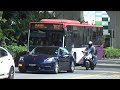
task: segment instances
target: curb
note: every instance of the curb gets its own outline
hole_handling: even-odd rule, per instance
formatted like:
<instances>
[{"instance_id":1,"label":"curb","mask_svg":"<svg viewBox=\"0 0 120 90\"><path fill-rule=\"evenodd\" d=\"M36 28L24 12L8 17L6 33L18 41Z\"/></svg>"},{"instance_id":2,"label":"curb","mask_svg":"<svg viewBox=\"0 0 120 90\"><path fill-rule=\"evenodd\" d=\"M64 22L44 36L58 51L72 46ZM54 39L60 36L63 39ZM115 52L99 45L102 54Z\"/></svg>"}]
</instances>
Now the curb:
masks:
<instances>
[{"instance_id":1,"label":"curb","mask_svg":"<svg viewBox=\"0 0 120 90\"><path fill-rule=\"evenodd\" d=\"M105 64L120 64L120 59L109 59L105 60L106 59L102 60L98 60L98 64L102 64L100 63Z\"/></svg>"},{"instance_id":2,"label":"curb","mask_svg":"<svg viewBox=\"0 0 120 90\"><path fill-rule=\"evenodd\" d=\"M111 60L115 61L113 60L118 60L119 62L120 58L116 59L112 58L114 59L110 58L104 58L102 59L97 61L101 61L104 60L102 61L106 60L110 61L108 60L113 61Z\"/></svg>"},{"instance_id":3,"label":"curb","mask_svg":"<svg viewBox=\"0 0 120 90\"><path fill-rule=\"evenodd\" d=\"M97 64L96 67L109 68L120 68L120 64Z\"/></svg>"}]
</instances>

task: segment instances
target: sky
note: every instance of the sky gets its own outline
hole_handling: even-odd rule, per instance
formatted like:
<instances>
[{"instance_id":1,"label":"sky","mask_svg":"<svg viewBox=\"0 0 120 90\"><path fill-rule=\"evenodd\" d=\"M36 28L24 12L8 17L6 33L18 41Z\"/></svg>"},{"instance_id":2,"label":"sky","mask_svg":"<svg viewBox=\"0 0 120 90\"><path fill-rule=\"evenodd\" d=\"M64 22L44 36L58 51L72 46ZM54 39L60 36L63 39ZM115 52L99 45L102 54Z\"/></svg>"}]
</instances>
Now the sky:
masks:
<instances>
[{"instance_id":1,"label":"sky","mask_svg":"<svg viewBox=\"0 0 120 90\"><path fill-rule=\"evenodd\" d=\"M105 12L107 11L83 11L84 19L86 21L88 21L88 23L92 24L92 22L94 22L93 24L95 24L95 20L96 21L102 21L102 18L100 17L109 17L107 13Z\"/></svg>"}]
</instances>

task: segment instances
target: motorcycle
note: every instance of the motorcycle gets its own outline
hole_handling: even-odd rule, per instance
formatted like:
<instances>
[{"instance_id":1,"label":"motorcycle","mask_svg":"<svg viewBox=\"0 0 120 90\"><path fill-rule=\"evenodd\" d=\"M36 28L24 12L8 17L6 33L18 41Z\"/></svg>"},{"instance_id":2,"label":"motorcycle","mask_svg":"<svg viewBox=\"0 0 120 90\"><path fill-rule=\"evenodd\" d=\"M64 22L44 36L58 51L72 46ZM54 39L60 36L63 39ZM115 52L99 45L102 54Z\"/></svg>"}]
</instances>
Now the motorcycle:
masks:
<instances>
[{"instance_id":1,"label":"motorcycle","mask_svg":"<svg viewBox=\"0 0 120 90\"><path fill-rule=\"evenodd\" d=\"M95 64L94 66L92 54L91 55L90 51L81 51L85 54L84 55L83 62L84 60L83 66L87 69L85 70L89 70L90 67L92 71L93 69L94 71Z\"/></svg>"}]
</instances>

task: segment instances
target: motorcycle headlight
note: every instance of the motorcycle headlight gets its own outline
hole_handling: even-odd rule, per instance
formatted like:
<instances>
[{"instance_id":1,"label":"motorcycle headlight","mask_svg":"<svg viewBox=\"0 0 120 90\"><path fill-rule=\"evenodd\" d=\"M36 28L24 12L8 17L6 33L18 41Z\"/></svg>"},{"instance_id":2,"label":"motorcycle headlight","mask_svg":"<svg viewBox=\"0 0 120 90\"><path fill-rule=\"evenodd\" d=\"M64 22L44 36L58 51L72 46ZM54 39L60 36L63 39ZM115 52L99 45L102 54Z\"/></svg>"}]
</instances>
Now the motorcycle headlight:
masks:
<instances>
[{"instance_id":1,"label":"motorcycle headlight","mask_svg":"<svg viewBox=\"0 0 120 90\"><path fill-rule=\"evenodd\" d=\"M54 58L48 58L43 61L45 62L52 62Z\"/></svg>"},{"instance_id":2,"label":"motorcycle headlight","mask_svg":"<svg viewBox=\"0 0 120 90\"><path fill-rule=\"evenodd\" d=\"M24 62L24 57L20 57L19 62Z\"/></svg>"},{"instance_id":3,"label":"motorcycle headlight","mask_svg":"<svg viewBox=\"0 0 120 90\"><path fill-rule=\"evenodd\" d=\"M90 59L90 57L87 57L87 59Z\"/></svg>"},{"instance_id":4,"label":"motorcycle headlight","mask_svg":"<svg viewBox=\"0 0 120 90\"><path fill-rule=\"evenodd\" d=\"M86 55L85 59L89 59L88 55L87 57Z\"/></svg>"}]
</instances>

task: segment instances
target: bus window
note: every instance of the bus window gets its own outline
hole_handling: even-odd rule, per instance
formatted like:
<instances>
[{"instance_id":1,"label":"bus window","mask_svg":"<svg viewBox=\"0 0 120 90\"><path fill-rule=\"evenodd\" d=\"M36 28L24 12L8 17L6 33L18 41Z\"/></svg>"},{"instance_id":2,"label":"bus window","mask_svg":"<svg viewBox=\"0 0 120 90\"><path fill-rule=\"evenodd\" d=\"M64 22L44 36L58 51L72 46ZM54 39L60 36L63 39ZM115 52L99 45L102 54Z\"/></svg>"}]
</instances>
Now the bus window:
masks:
<instances>
[{"instance_id":1,"label":"bus window","mask_svg":"<svg viewBox=\"0 0 120 90\"><path fill-rule=\"evenodd\" d=\"M86 27L86 40L88 43L89 39L89 27Z\"/></svg>"},{"instance_id":2,"label":"bus window","mask_svg":"<svg viewBox=\"0 0 120 90\"><path fill-rule=\"evenodd\" d=\"M72 38L71 31L67 31L65 35L65 39L64 44L65 42L65 47L70 51L71 51L72 45Z\"/></svg>"},{"instance_id":3,"label":"bus window","mask_svg":"<svg viewBox=\"0 0 120 90\"><path fill-rule=\"evenodd\" d=\"M92 28L90 26L89 31L89 41L92 41L92 37L93 33L92 32Z\"/></svg>"},{"instance_id":4,"label":"bus window","mask_svg":"<svg viewBox=\"0 0 120 90\"><path fill-rule=\"evenodd\" d=\"M92 38L93 34L92 27L90 27L89 30L89 38L90 36L89 41L93 41Z\"/></svg>"},{"instance_id":5,"label":"bus window","mask_svg":"<svg viewBox=\"0 0 120 90\"><path fill-rule=\"evenodd\" d=\"M73 31L72 34L73 32L72 39L73 39L72 43L74 43L74 48L79 48L81 45L81 37L80 39L81 35L80 36L81 31L80 29L82 29L80 27L76 27L76 29L75 27Z\"/></svg>"},{"instance_id":6,"label":"bus window","mask_svg":"<svg viewBox=\"0 0 120 90\"><path fill-rule=\"evenodd\" d=\"M102 35L103 31L102 33L102 28L100 27L99 26L98 30L99 42L98 44L102 45Z\"/></svg>"},{"instance_id":7,"label":"bus window","mask_svg":"<svg viewBox=\"0 0 120 90\"><path fill-rule=\"evenodd\" d=\"M61 32L52 32L50 33L49 34L48 41L50 46L62 46L63 33Z\"/></svg>"},{"instance_id":8,"label":"bus window","mask_svg":"<svg viewBox=\"0 0 120 90\"><path fill-rule=\"evenodd\" d=\"M84 40L83 38L84 44L85 45L87 45L87 30L86 29L88 28L84 27L84 34L83 32L84 36Z\"/></svg>"},{"instance_id":9,"label":"bus window","mask_svg":"<svg viewBox=\"0 0 120 90\"><path fill-rule=\"evenodd\" d=\"M79 37L80 47L82 47L83 43L83 33L84 29L83 31L84 28L82 27L78 27L80 28L78 33L79 33L80 36Z\"/></svg>"},{"instance_id":10,"label":"bus window","mask_svg":"<svg viewBox=\"0 0 120 90\"><path fill-rule=\"evenodd\" d=\"M92 40L93 38L93 44L97 44L97 31L95 27L93 27L93 35Z\"/></svg>"},{"instance_id":11,"label":"bus window","mask_svg":"<svg viewBox=\"0 0 120 90\"><path fill-rule=\"evenodd\" d=\"M86 42L85 45L89 44L88 43L88 37L89 39L88 32L88 27L85 28L86 31L85 36L86 36L85 41Z\"/></svg>"}]
</instances>

